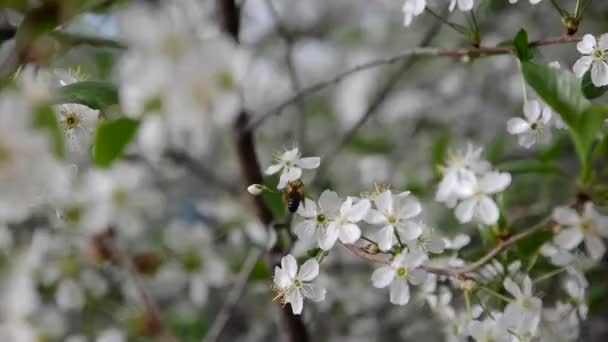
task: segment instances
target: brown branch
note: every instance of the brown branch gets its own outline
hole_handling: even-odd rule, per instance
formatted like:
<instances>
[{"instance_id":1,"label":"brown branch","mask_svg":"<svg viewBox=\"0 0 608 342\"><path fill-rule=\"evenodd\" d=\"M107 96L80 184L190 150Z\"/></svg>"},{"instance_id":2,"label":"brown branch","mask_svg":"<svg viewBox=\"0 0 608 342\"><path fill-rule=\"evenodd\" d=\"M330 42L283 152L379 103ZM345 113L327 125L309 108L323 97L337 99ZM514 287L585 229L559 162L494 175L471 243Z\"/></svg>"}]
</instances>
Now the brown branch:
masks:
<instances>
[{"instance_id":1,"label":"brown branch","mask_svg":"<svg viewBox=\"0 0 608 342\"><path fill-rule=\"evenodd\" d=\"M485 264L492 260L496 256L512 247L516 243L526 239L538 232L552 229L557 224L553 221L549 220L529 228L507 239L502 241L486 254L476 261L466 266L457 268L444 268L427 265L420 266L420 268L430 273L457 278L468 278L468 274L476 272ZM341 245L357 256L364 259L375 263L384 264L390 264L393 255L383 253L372 254L368 252L366 246L361 247L354 245L341 243Z\"/></svg>"},{"instance_id":2,"label":"brown branch","mask_svg":"<svg viewBox=\"0 0 608 342\"><path fill-rule=\"evenodd\" d=\"M246 129L250 122L250 114L245 110L241 110L233 125L233 133L240 169L246 184L261 184L263 179L261 168L255 150L255 140L251 130ZM221 29L239 43L240 12L235 0L216 0L216 5ZM281 320L289 341L294 342L309 342L309 335L301 316L293 315L290 307L278 304L280 308ZM252 197L258 218L269 229L283 229L273 224L276 220L271 210L259 196ZM280 258L288 252L281 244L276 244L267 255L267 263L271 270L280 263Z\"/></svg>"},{"instance_id":3,"label":"brown branch","mask_svg":"<svg viewBox=\"0 0 608 342\"><path fill-rule=\"evenodd\" d=\"M251 130L256 128L272 116L278 115L287 107L299 101L304 97L308 96L340 82L344 79L352 75L362 71L382 66L394 64L412 56L420 56L451 57L455 58L489 56L496 55L515 54L514 48L507 46L498 46L496 47L488 47L452 49L425 47L420 47L404 51L393 56L382 58L364 63L343 71L337 74L332 78L312 85L284 101L269 111L253 120L248 126L247 129ZM530 42L529 47L536 47L577 42L582 38L578 36L560 36Z\"/></svg>"}]
</instances>

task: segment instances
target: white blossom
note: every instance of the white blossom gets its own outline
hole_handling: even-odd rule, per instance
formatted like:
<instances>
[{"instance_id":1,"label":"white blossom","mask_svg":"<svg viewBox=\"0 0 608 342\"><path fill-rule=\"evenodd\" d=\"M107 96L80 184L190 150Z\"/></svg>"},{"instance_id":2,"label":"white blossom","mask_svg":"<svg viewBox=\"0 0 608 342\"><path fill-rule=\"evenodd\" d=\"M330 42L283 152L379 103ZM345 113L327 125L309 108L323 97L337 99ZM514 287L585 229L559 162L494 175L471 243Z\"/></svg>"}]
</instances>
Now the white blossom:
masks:
<instances>
[{"instance_id":1,"label":"white blossom","mask_svg":"<svg viewBox=\"0 0 608 342\"><path fill-rule=\"evenodd\" d=\"M295 225L294 230L299 239L308 240L315 239L320 246L325 235L328 225L338 216L342 202L337 193L326 189L319 197L318 204L308 198L305 199L305 205L300 205L297 210L297 214L305 219Z\"/></svg>"},{"instance_id":2,"label":"white blossom","mask_svg":"<svg viewBox=\"0 0 608 342\"><path fill-rule=\"evenodd\" d=\"M302 169L314 169L319 167L320 163L320 157L312 157L302 158L298 148L293 148L276 157L276 163L266 169L266 174L271 175L276 173L282 170L279 182L277 188L282 189L286 187L288 182L300 179L302 173Z\"/></svg>"},{"instance_id":3,"label":"white blossom","mask_svg":"<svg viewBox=\"0 0 608 342\"><path fill-rule=\"evenodd\" d=\"M549 107L545 105L541 107L540 102L534 100L525 103L523 109L524 115L524 119L518 117L509 119L507 123L507 131L513 135L518 135L518 141L521 146L525 148L529 148L534 145L545 131L552 117L552 113Z\"/></svg>"},{"instance_id":4,"label":"white blossom","mask_svg":"<svg viewBox=\"0 0 608 342\"><path fill-rule=\"evenodd\" d=\"M508 304L504 312L504 318L507 325L510 329L516 329L518 332L535 334L540 320L542 305L542 301L537 297L533 296L532 282L529 276L523 278L523 287L521 287L510 278L508 276L503 282L504 289L515 297L515 301Z\"/></svg>"},{"instance_id":5,"label":"white blossom","mask_svg":"<svg viewBox=\"0 0 608 342\"><path fill-rule=\"evenodd\" d=\"M314 259L309 259L303 264L299 271L296 259L290 253L281 259L281 267L277 266L275 268L274 282L278 296L284 303L290 303L294 314L301 314L303 306L303 296L317 302L325 300L326 290L320 286L310 282L319 275L319 263Z\"/></svg>"},{"instance_id":6,"label":"white blossom","mask_svg":"<svg viewBox=\"0 0 608 342\"><path fill-rule=\"evenodd\" d=\"M577 77L582 77L591 67L591 79L593 84L598 87L608 85L608 54L606 50L608 50L608 35L604 34L600 37L598 42L594 36L590 34L585 34L581 41L577 43L577 50L583 55L577 60L573 66L573 70Z\"/></svg>"},{"instance_id":7,"label":"white blossom","mask_svg":"<svg viewBox=\"0 0 608 342\"><path fill-rule=\"evenodd\" d=\"M469 222L474 219L478 220L482 223L487 225L494 224L498 221L499 215L499 210L495 202L490 196L504 190L511 183L511 177L509 173L489 172L476 182L474 189L474 194L470 197L462 200L455 209L455 213L456 217L460 223L464 223Z\"/></svg>"},{"instance_id":8,"label":"white blossom","mask_svg":"<svg viewBox=\"0 0 608 342\"><path fill-rule=\"evenodd\" d=\"M469 11L473 9L474 4L474 0L451 0L449 7L449 10L452 11L455 9L456 5L458 5L458 9L463 12Z\"/></svg>"},{"instance_id":9,"label":"white blossom","mask_svg":"<svg viewBox=\"0 0 608 342\"><path fill-rule=\"evenodd\" d=\"M55 106L55 110L57 114L60 124L67 142L68 147L71 152L88 151L92 138L92 134L99 117L99 111L80 104L63 104Z\"/></svg>"},{"instance_id":10,"label":"white blossom","mask_svg":"<svg viewBox=\"0 0 608 342\"><path fill-rule=\"evenodd\" d=\"M418 268L426 259L426 255L421 253L411 253L403 252L394 257L390 265L380 267L374 271L371 278L374 287L379 288L384 288L390 285L390 303L397 305L404 305L408 303L410 298L410 291L408 281L413 285L419 285L423 283L426 276L426 272Z\"/></svg>"},{"instance_id":11,"label":"white blossom","mask_svg":"<svg viewBox=\"0 0 608 342\"><path fill-rule=\"evenodd\" d=\"M605 253L606 247L602 238L608 238L608 218L599 214L595 209L591 202L585 203L582 215L580 215L573 209L566 207L558 207L553 212L553 218L563 229L553 238L556 245L567 250L571 250L577 247L580 243L584 241L587 252L592 259L599 260Z\"/></svg>"},{"instance_id":12,"label":"white blossom","mask_svg":"<svg viewBox=\"0 0 608 342\"><path fill-rule=\"evenodd\" d=\"M477 175L484 173L490 169L490 164L481 157L483 149L474 147L471 143L468 143L465 150L448 151L445 165L441 166L442 179L439 184L438 189L436 193L435 200L439 202L445 203L450 207L454 207L459 198L471 196L473 194L475 185L477 181Z\"/></svg>"},{"instance_id":13,"label":"white blossom","mask_svg":"<svg viewBox=\"0 0 608 342\"><path fill-rule=\"evenodd\" d=\"M373 201L375 205L376 209L370 209L368 214L365 219L367 223L383 226L380 230L371 236L377 243L381 250L390 250L397 241L396 233L405 240L412 240L418 238L422 232L422 227L417 223L410 220L418 215L422 210L419 201L407 192L403 192L395 195L390 190L386 190L375 197Z\"/></svg>"},{"instance_id":14,"label":"white blossom","mask_svg":"<svg viewBox=\"0 0 608 342\"><path fill-rule=\"evenodd\" d=\"M371 205L370 201L366 199L361 199L354 203L354 197L348 197L340 207L339 212L334 219L330 221L326 229L323 231L319 241L320 248L324 250L330 250L338 239L343 243L348 244L352 244L358 240L361 235L361 231L357 223L361 221L367 214L370 209Z\"/></svg>"}]
</instances>

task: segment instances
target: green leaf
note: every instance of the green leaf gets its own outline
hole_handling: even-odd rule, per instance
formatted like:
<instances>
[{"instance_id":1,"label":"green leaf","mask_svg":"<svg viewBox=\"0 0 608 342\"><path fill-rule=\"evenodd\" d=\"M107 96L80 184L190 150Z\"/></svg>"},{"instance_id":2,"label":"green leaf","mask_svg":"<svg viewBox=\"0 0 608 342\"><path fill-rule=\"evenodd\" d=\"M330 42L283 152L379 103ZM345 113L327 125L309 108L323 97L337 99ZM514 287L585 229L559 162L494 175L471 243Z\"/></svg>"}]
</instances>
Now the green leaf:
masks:
<instances>
[{"instance_id":1,"label":"green leaf","mask_svg":"<svg viewBox=\"0 0 608 342\"><path fill-rule=\"evenodd\" d=\"M560 115L565 123L571 128L576 128L579 116L590 107L591 103L587 100L583 94L578 80L569 72L554 69L548 66L534 64L530 62L522 62L522 70L525 80L535 91L542 100L550 106L556 113Z\"/></svg>"},{"instance_id":2,"label":"green leaf","mask_svg":"<svg viewBox=\"0 0 608 342\"><path fill-rule=\"evenodd\" d=\"M602 127L603 122L608 116L608 107L600 105L594 105L586 110L579 118L576 131L577 138L575 144L577 151L585 160L585 164L586 164L590 156L591 147L596 139L599 131Z\"/></svg>"},{"instance_id":3,"label":"green leaf","mask_svg":"<svg viewBox=\"0 0 608 342\"><path fill-rule=\"evenodd\" d=\"M528 36L526 31L522 28L516 35L513 41L513 45L515 49L517 55L520 61L525 62L530 61L531 57L529 50Z\"/></svg>"},{"instance_id":4,"label":"green leaf","mask_svg":"<svg viewBox=\"0 0 608 342\"><path fill-rule=\"evenodd\" d=\"M106 167L110 165L114 160L120 156L126 147L135 135L139 124L138 121L127 118L121 118L117 120L102 122L97 128L94 146L94 160L96 165Z\"/></svg>"},{"instance_id":5,"label":"green leaf","mask_svg":"<svg viewBox=\"0 0 608 342\"><path fill-rule=\"evenodd\" d=\"M78 103L96 109L103 110L118 103L118 92L115 86L109 82L91 81L84 81L71 84L58 88L54 102L59 104L66 103Z\"/></svg>"},{"instance_id":6,"label":"green leaf","mask_svg":"<svg viewBox=\"0 0 608 342\"><path fill-rule=\"evenodd\" d=\"M51 140L53 151L55 156L62 159L65 155L64 146L64 139L62 130L59 125L56 115L52 108L49 106L43 106L36 109L33 123L35 127L47 130L49 137Z\"/></svg>"},{"instance_id":7,"label":"green leaf","mask_svg":"<svg viewBox=\"0 0 608 342\"><path fill-rule=\"evenodd\" d=\"M581 83L581 88L584 94L587 99L593 99L601 96L608 90L608 86L596 87L592 82L590 70L584 74Z\"/></svg>"},{"instance_id":8,"label":"green leaf","mask_svg":"<svg viewBox=\"0 0 608 342\"><path fill-rule=\"evenodd\" d=\"M431 155L432 166L434 167L440 165L444 163L449 142L449 137L446 135L442 135L437 138L434 142L432 146Z\"/></svg>"},{"instance_id":9,"label":"green leaf","mask_svg":"<svg viewBox=\"0 0 608 342\"><path fill-rule=\"evenodd\" d=\"M531 173L554 174L563 174L562 169L555 163L538 160L513 160L497 164L496 166L499 170L507 172L516 173Z\"/></svg>"}]
</instances>

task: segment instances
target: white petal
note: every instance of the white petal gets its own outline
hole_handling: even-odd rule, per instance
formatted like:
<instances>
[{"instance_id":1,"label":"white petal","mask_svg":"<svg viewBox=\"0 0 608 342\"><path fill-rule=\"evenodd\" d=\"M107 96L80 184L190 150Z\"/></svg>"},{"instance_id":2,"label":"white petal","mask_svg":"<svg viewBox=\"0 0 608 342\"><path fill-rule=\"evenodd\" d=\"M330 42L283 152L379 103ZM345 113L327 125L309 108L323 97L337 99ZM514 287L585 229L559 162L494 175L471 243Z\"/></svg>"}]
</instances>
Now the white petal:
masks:
<instances>
[{"instance_id":1,"label":"white petal","mask_svg":"<svg viewBox=\"0 0 608 342\"><path fill-rule=\"evenodd\" d=\"M598 236L590 234L586 234L584 238L585 246L590 257L595 260L600 260L605 253L606 249L604 242Z\"/></svg>"},{"instance_id":2,"label":"white petal","mask_svg":"<svg viewBox=\"0 0 608 342\"><path fill-rule=\"evenodd\" d=\"M304 284L301 289L303 295L308 298L312 300L312 301L319 302L324 300L326 296L326 289L319 285L315 284Z\"/></svg>"},{"instance_id":3,"label":"white petal","mask_svg":"<svg viewBox=\"0 0 608 342\"><path fill-rule=\"evenodd\" d=\"M530 130L530 124L525 120L521 118L517 117L516 118L512 118L507 121L507 131L511 134L519 134L524 132Z\"/></svg>"},{"instance_id":4,"label":"white petal","mask_svg":"<svg viewBox=\"0 0 608 342\"><path fill-rule=\"evenodd\" d=\"M373 240L376 241L380 249L384 251L387 251L391 249L394 243L394 227L391 225L387 225L376 233L372 235Z\"/></svg>"},{"instance_id":5,"label":"white petal","mask_svg":"<svg viewBox=\"0 0 608 342\"><path fill-rule=\"evenodd\" d=\"M542 112L541 115L541 121L543 124L547 124L551 119L553 115L553 114L550 107L548 106L543 106Z\"/></svg>"},{"instance_id":6,"label":"white petal","mask_svg":"<svg viewBox=\"0 0 608 342\"><path fill-rule=\"evenodd\" d=\"M361 231L357 225L355 224L344 224L341 228L339 233L339 237L342 242L346 244L352 244L357 241L360 237L361 235Z\"/></svg>"},{"instance_id":7,"label":"white petal","mask_svg":"<svg viewBox=\"0 0 608 342\"><path fill-rule=\"evenodd\" d=\"M422 210L420 203L418 200L412 197L408 197L403 199L402 199L400 204L400 208L397 214L399 218L404 219L408 219L417 216Z\"/></svg>"},{"instance_id":8,"label":"white petal","mask_svg":"<svg viewBox=\"0 0 608 342\"><path fill-rule=\"evenodd\" d=\"M541 114L541 107L539 102L535 100L533 100L525 103L523 109L524 115L529 123L532 123L537 121Z\"/></svg>"},{"instance_id":9,"label":"white petal","mask_svg":"<svg viewBox=\"0 0 608 342\"><path fill-rule=\"evenodd\" d=\"M475 207L476 207L477 201L474 197L461 202L455 209L455 215L460 223L465 223L470 222L473 216Z\"/></svg>"},{"instance_id":10,"label":"white petal","mask_svg":"<svg viewBox=\"0 0 608 342\"><path fill-rule=\"evenodd\" d=\"M591 72L591 78L594 85L598 87L604 86L608 85L608 64L603 61L599 61L592 63Z\"/></svg>"},{"instance_id":11,"label":"white petal","mask_svg":"<svg viewBox=\"0 0 608 342\"><path fill-rule=\"evenodd\" d=\"M599 39L599 48L602 50L608 50L608 34L602 34Z\"/></svg>"},{"instance_id":12,"label":"white petal","mask_svg":"<svg viewBox=\"0 0 608 342\"><path fill-rule=\"evenodd\" d=\"M276 266L275 269L274 279L273 279L275 284L279 287L281 288L285 288L291 285L292 281L287 272L280 268L280 267Z\"/></svg>"},{"instance_id":13,"label":"white petal","mask_svg":"<svg viewBox=\"0 0 608 342\"><path fill-rule=\"evenodd\" d=\"M271 175L276 173L282 169L283 167L283 165L279 164L274 164L276 165L272 165L265 170L267 171L265 171L267 175Z\"/></svg>"},{"instance_id":14,"label":"white petal","mask_svg":"<svg viewBox=\"0 0 608 342\"><path fill-rule=\"evenodd\" d=\"M309 218L314 218L317 214L316 206L315 202L308 198L305 198L304 203L304 205L300 205L297 210L297 214L304 217Z\"/></svg>"},{"instance_id":15,"label":"white petal","mask_svg":"<svg viewBox=\"0 0 608 342\"><path fill-rule=\"evenodd\" d=\"M310 220L306 220L297 224L294 228L294 232L297 236L299 239L307 241L312 239L314 237L316 230L316 224L314 221Z\"/></svg>"},{"instance_id":16,"label":"white petal","mask_svg":"<svg viewBox=\"0 0 608 342\"><path fill-rule=\"evenodd\" d=\"M504 279L503 284L504 288L512 295L516 298L518 298L522 297L522 293L519 287L511 278L508 277Z\"/></svg>"},{"instance_id":17,"label":"white petal","mask_svg":"<svg viewBox=\"0 0 608 342\"><path fill-rule=\"evenodd\" d=\"M473 4L474 6L473 0L458 0L458 6L460 11L469 11L473 8Z\"/></svg>"},{"instance_id":18,"label":"white petal","mask_svg":"<svg viewBox=\"0 0 608 342\"><path fill-rule=\"evenodd\" d=\"M370 209L364 220L368 223L373 224L385 224L387 221L386 217L376 209Z\"/></svg>"},{"instance_id":19,"label":"white petal","mask_svg":"<svg viewBox=\"0 0 608 342\"><path fill-rule=\"evenodd\" d=\"M290 167L292 168L285 168L283 171L282 177L285 176L288 182L289 181L294 181L300 179L302 172L303 171L299 168L295 167Z\"/></svg>"},{"instance_id":20,"label":"white petal","mask_svg":"<svg viewBox=\"0 0 608 342\"><path fill-rule=\"evenodd\" d=\"M581 41L577 43L577 47L578 51L582 54L591 54L596 46L596 40L594 36L590 34L585 34L587 35L584 35Z\"/></svg>"},{"instance_id":21,"label":"white petal","mask_svg":"<svg viewBox=\"0 0 608 342\"><path fill-rule=\"evenodd\" d=\"M428 251L432 253L439 254L443 252L445 248L445 243L443 239L437 236L432 236L429 242L428 240L427 247Z\"/></svg>"},{"instance_id":22,"label":"white petal","mask_svg":"<svg viewBox=\"0 0 608 342\"><path fill-rule=\"evenodd\" d=\"M578 246L583 240L583 235L580 229L572 227L573 228L568 228L561 231L558 235L554 237L554 241L556 245L565 249L571 250Z\"/></svg>"},{"instance_id":23,"label":"white petal","mask_svg":"<svg viewBox=\"0 0 608 342\"><path fill-rule=\"evenodd\" d=\"M321 234L319 238L319 247L326 251L330 250L334 245L339 235L339 226L335 222L331 222L328 226L324 234Z\"/></svg>"},{"instance_id":24,"label":"white petal","mask_svg":"<svg viewBox=\"0 0 608 342\"><path fill-rule=\"evenodd\" d=\"M408 221L404 221L398 225L397 230L400 235L400 237L404 239L405 240L413 240L419 237L422 233L422 229L421 225L414 222Z\"/></svg>"},{"instance_id":25,"label":"white petal","mask_svg":"<svg viewBox=\"0 0 608 342\"><path fill-rule=\"evenodd\" d=\"M479 188L483 193L488 194L492 194L503 191L507 187L511 184L511 174L504 172L490 172L485 175L480 179L479 184Z\"/></svg>"},{"instance_id":26,"label":"white petal","mask_svg":"<svg viewBox=\"0 0 608 342\"><path fill-rule=\"evenodd\" d=\"M593 59L589 56L582 56L577 60L573 66L573 71L578 78L582 78L583 76L591 66Z\"/></svg>"},{"instance_id":27,"label":"white petal","mask_svg":"<svg viewBox=\"0 0 608 342\"><path fill-rule=\"evenodd\" d=\"M403 254L405 253L399 254L404 256L402 263L402 265L407 267L409 269L413 269L419 266L425 261L428 259L427 255L425 254L426 253L413 251L413 252L405 254Z\"/></svg>"},{"instance_id":28,"label":"white petal","mask_svg":"<svg viewBox=\"0 0 608 342\"><path fill-rule=\"evenodd\" d=\"M292 309L292 312L297 315L301 314L303 307L303 298L299 290L295 290L291 291L288 295L286 299L291 305Z\"/></svg>"},{"instance_id":29,"label":"white petal","mask_svg":"<svg viewBox=\"0 0 608 342\"><path fill-rule=\"evenodd\" d=\"M490 197L486 196L482 196L479 200L476 210L476 215L480 219L482 223L489 225L494 224L498 221L499 215L499 211L494 201Z\"/></svg>"},{"instance_id":30,"label":"white petal","mask_svg":"<svg viewBox=\"0 0 608 342\"><path fill-rule=\"evenodd\" d=\"M532 282L529 276L525 276L523 280L523 294L528 297L531 297L532 295Z\"/></svg>"},{"instance_id":31,"label":"white petal","mask_svg":"<svg viewBox=\"0 0 608 342\"><path fill-rule=\"evenodd\" d=\"M578 225L580 220L578 213L574 210L570 208L566 207L558 207L553 210L552 216L555 221L560 224L569 226Z\"/></svg>"},{"instance_id":32,"label":"white petal","mask_svg":"<svg viewBox=\"0 0 608 342\"><path fill-rule=\"evenodd\" d=\"M388 266L384 266L379 268L374 271L371 277L372 282L374 287L379 288L383 288L389 285L393 280L395 276L395 271L392 267Z\"/></svg>"},{"instance_id":33,"label":"white petal","mask_svg":"<svg viewBox=\"0 0 608 342\"><path fill-rule=\"evenodd\" d=\"M410 298L409 287L408 283L403 279L397 279L391 283L390 290L390 303L397 305L404 305L408 303Z\"/></svg>"},{"instance_id":34,"label":"white petal","mask_svg":"<svg viewBox=\"0 0 608 342\"><path fill-rule=\"evenodd\" d=\"M306 281L307 282L312 280L318 276L319 272L319 266L318 262L314 259L309 259L302 265L300 270L298 274L298 279L302 281Z\"/></svg>"},{"instance_id":35,"label":"white petal","mask_svg":"<svg viewBox=\"0 0 608 342\"><path fill-rule=\"evenodd\" d=\"M309 157L305 158L301 158L294 164L298 167L305 169L314 169L319 167L320 163L320 158L318 157Z\"/></svg>"},{"instance_id":36,"label":"white petal","mask_svg":"<svg viewBox=\"0 0 608 342\"><path fill-rule=\"evenodd\" d=\"M281 266L284 271L288 274L291 279L295 279L297 272L297 268L298 268L296 259L290 254L288 254L281 259Z\"/></svg>"},{"instance_id":37,"label":"white petal","mask_svg":"<svg viewBox=\"0 0 608 342\"><path fill-rule=\"evenodd\" d=\"M328 213L335 213L339 210L341 203L337 193L329 190L325 190L319 197L319 205L323 211L323 212Z\"/></svg>"},{"instance_id":38,"label":"white petal","mask_svg":"<svg viewBox=\"0 0 608 342\"><path fill-rule=\"evenodd\" d=\"M428 275L428 273L420 269L416 268L417 269L412 269L408 271L407 279L409 280L411 284L415 285L419 285L425 282L426 279Z\"/></svg>"},{"instance_id":39,"label":"white petal","mask_svg":"<svg viewBox=\"0 0 608 342\"><path fill-rule=\"evenodd\" d=\"M393 213L393 198L391 190L387 190L378 195L374 201L375 204L377 209L382 213L387 216Z\"/></svg>"},{"instance_id":40,"label":"white petal","mask_svg":"<svg viewBox=\"0 0 608 342\"><path fill-rule=\"evenodd\" d=\"M347 219L351 222L358 222L362 220L366 216L368 212L371 207L370 201L366 199L362 199L352 206L345 215Z\"/></svg>"},{"instance_id":41,"label":"white petal","mask_svg":"<svg viewBox=\"0 0 608 342\"><path fill-rule=\"evenodd\" d=\"M526 132L520 135L519 136L518 141L519 145L527 149L531 147L535 144L537 139L537 135L531 132Z\"/></svg>"},{"instance_id":42,"label":"white petal","mask_svg":"<svg viewBox=\"0 0 608 342\"><path fill-rule=\"evenodd\" d=\"M294 148L294 149L284 152L284 153L281 158L281 159L285 161L289 161L293 163L295 163L296 159L297 159L299 154L299 150L298 148Z\"/></svg>"}]
</instances>

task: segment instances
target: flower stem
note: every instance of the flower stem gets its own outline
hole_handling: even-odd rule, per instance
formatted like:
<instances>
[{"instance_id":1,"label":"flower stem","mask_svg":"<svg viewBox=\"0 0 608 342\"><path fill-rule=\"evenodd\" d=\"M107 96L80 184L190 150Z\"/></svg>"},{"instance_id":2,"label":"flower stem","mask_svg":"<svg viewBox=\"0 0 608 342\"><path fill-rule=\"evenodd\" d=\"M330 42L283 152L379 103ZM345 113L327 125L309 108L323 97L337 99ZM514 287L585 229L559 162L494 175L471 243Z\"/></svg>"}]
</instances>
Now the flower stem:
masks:
<instances>
[{"instance_id":1,"label":"flower stem","mask_svg":"<svg viewBox=\"0 0 608 342\"><path fill-rule=\"evenodd\" d=\"M544 274L538 277L533 280L533 283L537 283L550 278L561 273L567 269L564 267L557 269Z\"/></svg>"},{"instance_id":2,"label":"flower stem","mask_svg":"<svg viewBox=\"0 0 608 342\"><path fill-rule=\"evenodd\" d=\"M514 301L514 299L510 298L495 291L491 289L484 286L479 286L479 288L488 293L508 303L510 303Z\"/></svg>"}]
</instances>

